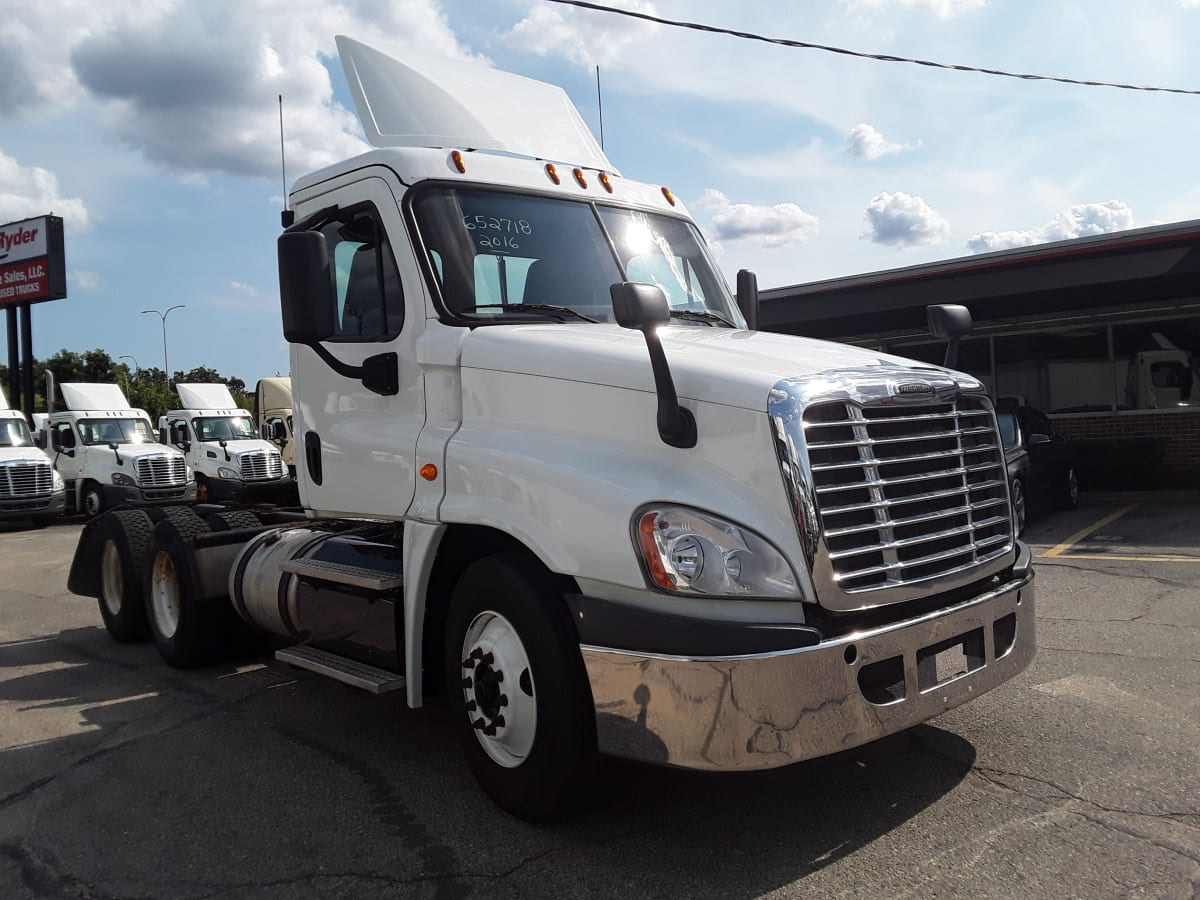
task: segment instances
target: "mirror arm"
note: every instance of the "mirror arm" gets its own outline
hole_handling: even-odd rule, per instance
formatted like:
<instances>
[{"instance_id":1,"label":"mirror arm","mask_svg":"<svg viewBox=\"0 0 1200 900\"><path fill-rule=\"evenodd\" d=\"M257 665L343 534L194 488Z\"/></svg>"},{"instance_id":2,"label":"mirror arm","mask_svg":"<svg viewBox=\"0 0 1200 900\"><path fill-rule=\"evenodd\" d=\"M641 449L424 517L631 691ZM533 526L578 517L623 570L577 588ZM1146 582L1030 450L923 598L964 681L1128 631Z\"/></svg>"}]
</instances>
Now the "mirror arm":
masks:
<instances>
[{"instance_id":1,"label":"mirror arm","mask_svg":"<svg viewBox=\"0 0 1200 900\"><path fill-rule=\"evenodd\" d=\"M320 343L306 343L308 347L335 372L343 377L359 379L365 388L375 393L385 396L391 396L399 393L398 370L398 355L393 352L382 353L366 358L361 366L348 364L336 358Z\"/></svg>"},{"instance_id":2,"label":"mirror arm","mask_svg":"<svg viewBox=\"0 0 1200 900\"><path fill-rule=\"evenodd\" d=\"M945 358L943 363L944 367L953 369L957 368L958 352L960 338L956 337L950 337L947 343Z\"/></svg>"},{"instance_id":3,"label":"mirror arm","mask_svg":"<svg viewBox=\"0 0 1200 900\"><path fill-rule=\"evenodd\" d=\"M667 445L683 449L693 448L697 442L697 429L694 416L690 410L680 406L673 380L660 339L655 329L647 328L643 330L650 358L658 399L657 425L660 437Z\"/></svg>"}]
</instances>

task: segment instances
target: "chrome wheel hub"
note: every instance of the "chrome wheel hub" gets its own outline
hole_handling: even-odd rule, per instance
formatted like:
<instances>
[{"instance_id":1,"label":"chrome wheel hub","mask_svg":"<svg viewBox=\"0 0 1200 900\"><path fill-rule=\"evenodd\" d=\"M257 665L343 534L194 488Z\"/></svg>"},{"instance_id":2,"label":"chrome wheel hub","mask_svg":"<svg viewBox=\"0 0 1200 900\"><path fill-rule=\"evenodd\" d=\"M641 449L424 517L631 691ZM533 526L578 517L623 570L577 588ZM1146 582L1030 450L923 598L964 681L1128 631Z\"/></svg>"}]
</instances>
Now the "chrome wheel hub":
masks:
<instances>
[{"instance_id":1,"label":"chrome wheel hub","mask_svg":"<svg viewBox=\"0 0 1200 900\"><path fill-rule=\"evenodd\" d=\"M113 540L107 540L104 545L101 557L101 585L103 602L110 615L115 616L119 614L123 606L123 574L119 552Z\"/></svg>"},{"instance_id":2,"label":"chrome wheel hub","mask_svg":"<svg viewBox=\"0 0 1200 900\"><path fill-rule=\"evenodd\" d=\"M153 564L151 582L151 609L156 629L163 638L172 639L178 628L181 608L178 580L172 560L166 552L160 551L156 554Z\"/></svg>"},{"instance_id":3,"label":"chrome wheel hub","mask_svg":"<svg viewBox=\"0 0 1200 900\"><path fill-rule=\"evenodd\" d=\"M494 762L506 768L515 768L524 762L532 748L536 734L537 710L533 680L527 653L518 633L507 619L494 611L483 611L473 619L464 636L461 659L464 673L461 684L467 714L483 749Z\"/></svg>"}]
</instances>

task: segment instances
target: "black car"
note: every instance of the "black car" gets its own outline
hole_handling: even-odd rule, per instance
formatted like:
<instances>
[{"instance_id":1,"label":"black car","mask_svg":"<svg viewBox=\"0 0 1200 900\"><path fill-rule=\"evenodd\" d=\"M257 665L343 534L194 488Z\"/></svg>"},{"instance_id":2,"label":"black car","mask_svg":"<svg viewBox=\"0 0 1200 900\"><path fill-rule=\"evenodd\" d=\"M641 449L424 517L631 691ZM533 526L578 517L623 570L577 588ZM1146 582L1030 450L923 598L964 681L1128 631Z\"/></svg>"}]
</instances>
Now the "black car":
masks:
<instances>
[{"instance_id":1,"label":"black car","mask_svg":"<svg viewBox=\"0 0 1200 900\"><path fill-rule=\"evenodd\" d=\"M1023 531L1028 514L1054 508L1068 510L1076 508L1078 500L1078 479L1071 446L1044 414L1032 407L1001 404L997 410L997 420L1005 453L1016 531L1018 535Z\"/></svg>"}]
</instances>

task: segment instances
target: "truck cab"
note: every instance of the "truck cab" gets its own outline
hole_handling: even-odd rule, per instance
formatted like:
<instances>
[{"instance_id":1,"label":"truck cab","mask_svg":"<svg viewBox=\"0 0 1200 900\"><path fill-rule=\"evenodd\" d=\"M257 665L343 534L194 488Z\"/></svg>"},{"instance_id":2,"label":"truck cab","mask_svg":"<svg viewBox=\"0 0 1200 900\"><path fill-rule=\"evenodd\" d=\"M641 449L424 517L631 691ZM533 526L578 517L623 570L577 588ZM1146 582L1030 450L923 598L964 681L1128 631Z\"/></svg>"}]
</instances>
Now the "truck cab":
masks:
<instances>
[{"instance_id":1,"label":"truck cab","mask_svg":"<svg viewBox=\"0 0 1200 900\"><path fill-rule=\"evenodd\" d=\"M276 445L279 449L284 462L293 478L296 474L291 377L270 377L262 379L257 383L255 409L260 436Z\"/></svg>"},{"instance_id":2,"label":"truck cab","mask_svg":"<svg viewBox=\"0 0 1200 900\"><path fill-rule=\"evenodd\" d=\"M132 408L118 384L64 383L60 387L68 409L50 414L47 424L51 457L55 468L65 482L68 509L93 517L114 505L152 505L194 502L195 484L180 450L158 443L149 415L144 410Z\"/></svg>"},{"instance_id":3,"label":"truck cab","mask_svg":"<svg viewBox=\"0 0 1200 900\"><path fill-rule=\"evenodd\" d=\"M0 390L0 520L29 519L36 525L45 525L63 512L65 500L65 489L63 479L54 469L48 457L37 445L21 412L9 408L6 397Z\"/></svg>"},{"instance_id":4,"label":"truck cab","mask_svg":"<svg viewBox=\"0 0 1200 900\"><path fill-rule=\"evenodd\" d=\"M184 408L169 411L160 420L160 440L178 449L185 455L188 467L195 480L197 499L202 502L217 502L277 495L291 486L291 478L275 445L259 437L252 414L237 406L227 386L223 384L176 384L176 390Z\"/></svg>"}]
</instances>

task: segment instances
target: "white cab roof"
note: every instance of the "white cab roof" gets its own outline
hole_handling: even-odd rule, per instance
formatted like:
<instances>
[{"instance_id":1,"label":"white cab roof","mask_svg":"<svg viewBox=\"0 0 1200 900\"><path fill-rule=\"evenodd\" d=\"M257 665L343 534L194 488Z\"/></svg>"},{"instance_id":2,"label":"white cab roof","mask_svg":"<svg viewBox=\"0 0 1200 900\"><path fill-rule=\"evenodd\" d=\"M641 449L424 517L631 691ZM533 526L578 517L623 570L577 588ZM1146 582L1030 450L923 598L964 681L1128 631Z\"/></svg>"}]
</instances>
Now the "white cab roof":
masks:
<instances>
[{"instance_id":1,"label":"white cab roof","mask_svg":"<svg viewBox=\"0 0 1200 900\"><path fill-rule=\"evenodd\" d=\"M129 402L118 385L114 384L80 383L64 383L60 385L68 410L126 410L131 408Z\"/></svg>"},{"instance_id":2,"label":"white cab roof","mask_svg":"<svg viewBox=\"0 0 1200 900\"><path fill-rule=\"evenodd\" d=\"M374 47L341 35L335 37L342 65L366 139L375 147L431 147L494 150L617 173L576 108L562 88L477 63L392 48Z\"/></svg>"},{"instance_id":3,"label":"white cab roof","mask_svg":"<svg viewBox=\"0 0 1200 900\"><path fill-rule=\"evenodd\" d=\"M177 384L176 389L183 407L188 409L211 410L223 410L234 409L238 407L226 385L222 384L204 383L206 384Z\"/></svg>"}]
</instances>

